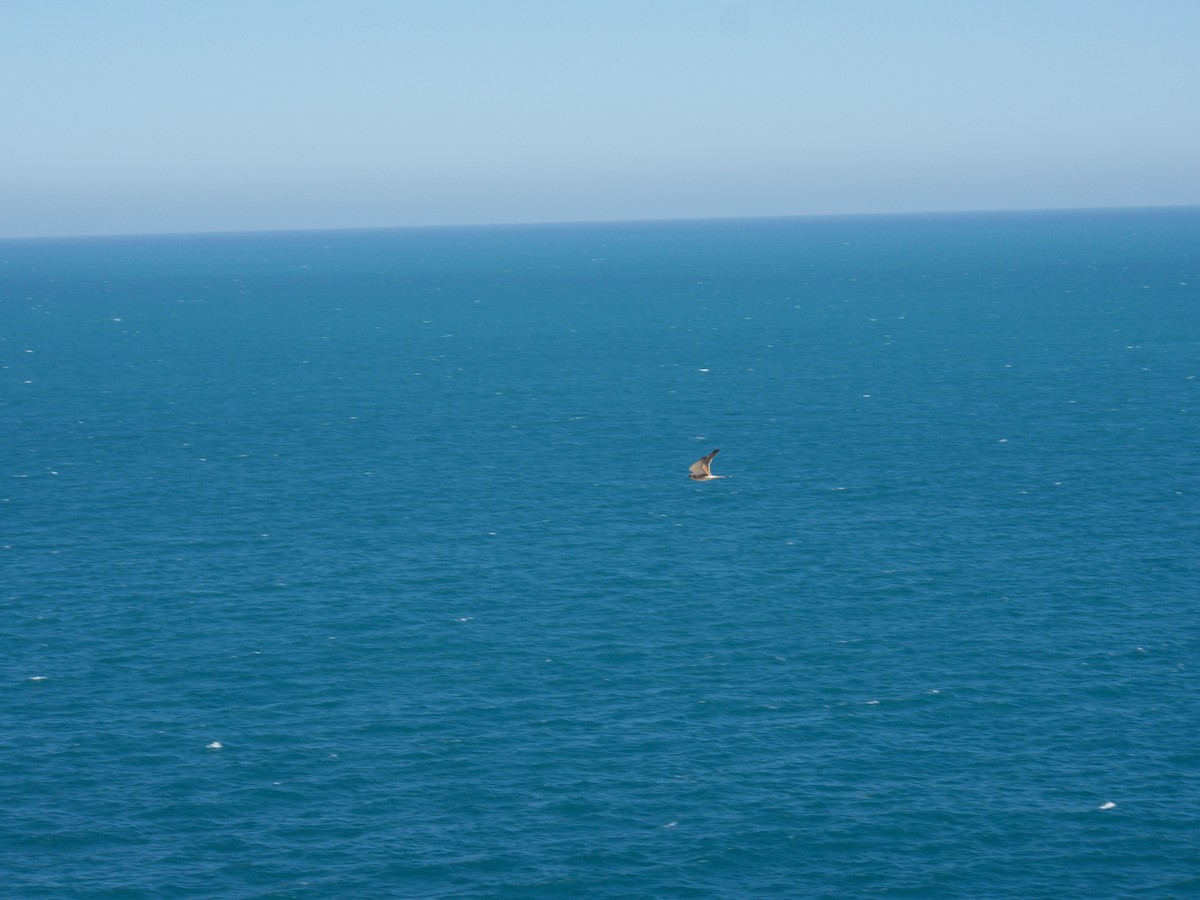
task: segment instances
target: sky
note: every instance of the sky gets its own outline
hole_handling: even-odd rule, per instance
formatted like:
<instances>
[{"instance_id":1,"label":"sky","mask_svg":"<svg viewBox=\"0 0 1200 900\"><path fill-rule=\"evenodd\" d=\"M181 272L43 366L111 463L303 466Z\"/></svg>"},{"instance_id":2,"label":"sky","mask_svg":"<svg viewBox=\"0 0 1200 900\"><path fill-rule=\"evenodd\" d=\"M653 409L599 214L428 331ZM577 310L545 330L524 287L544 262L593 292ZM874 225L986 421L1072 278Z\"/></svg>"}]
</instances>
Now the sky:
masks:
<instances>
[{"instance_id":1,"label":"sky","mask_svg":"<svg viewBox=\"0 0 1200 900\"><path fill-rule=\"evenodd\" d=\"M1190 0L526 0L5 0L0 6L0 237L1088 207L1200 204L1200 3Z\"/></svg>"}]
</instances>

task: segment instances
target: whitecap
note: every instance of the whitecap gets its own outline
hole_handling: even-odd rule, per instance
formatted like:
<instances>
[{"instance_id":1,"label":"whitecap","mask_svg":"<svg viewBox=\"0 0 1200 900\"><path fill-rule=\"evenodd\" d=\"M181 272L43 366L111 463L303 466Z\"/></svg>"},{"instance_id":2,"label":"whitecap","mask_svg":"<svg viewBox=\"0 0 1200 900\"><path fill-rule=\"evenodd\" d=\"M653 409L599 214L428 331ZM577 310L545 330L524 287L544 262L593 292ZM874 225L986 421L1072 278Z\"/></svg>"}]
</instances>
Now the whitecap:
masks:
<instances>
[{"instance_id":1,"label":"whitecap","mask_svg":"<svg viewBox=\"0 0 1200 900\"><path fill-rule=\"evenodd\" d=\"M1109 801L1100 805L1097 809L1100 810L1107 810L1115 808L1117 806L1114 802Z\"/></svg>"},{"instance_id":2,"label":"whitecap","mask_svg":"<svg viewBox=\"0 0 1200 900\"><path fill-rule=\"evenodd\" d=\"M223 745L218 741L214 741L206 745L206 749L214 750L218 750L223 749Z\"/></svg>"}]
</instances>

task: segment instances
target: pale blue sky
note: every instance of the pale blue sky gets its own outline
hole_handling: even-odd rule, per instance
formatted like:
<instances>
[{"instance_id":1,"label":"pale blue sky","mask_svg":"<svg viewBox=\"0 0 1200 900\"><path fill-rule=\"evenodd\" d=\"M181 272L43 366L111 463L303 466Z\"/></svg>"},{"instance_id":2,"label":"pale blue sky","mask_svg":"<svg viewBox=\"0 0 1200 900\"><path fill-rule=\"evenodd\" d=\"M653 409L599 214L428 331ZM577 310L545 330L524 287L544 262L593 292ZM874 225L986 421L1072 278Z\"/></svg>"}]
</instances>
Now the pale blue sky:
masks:
<instances>
[{"instance_id":1,"label":"pale blue sky","mask_svg":"<svg viewBox=\"0 0 1200 900\"><path fill-rule=\"evenodd\" d=\"M985 209L1200 204L1200 1L1178 0L584 0L8 0L0 8L0 236L160 232Z\"/></svg>"}]
</instances>

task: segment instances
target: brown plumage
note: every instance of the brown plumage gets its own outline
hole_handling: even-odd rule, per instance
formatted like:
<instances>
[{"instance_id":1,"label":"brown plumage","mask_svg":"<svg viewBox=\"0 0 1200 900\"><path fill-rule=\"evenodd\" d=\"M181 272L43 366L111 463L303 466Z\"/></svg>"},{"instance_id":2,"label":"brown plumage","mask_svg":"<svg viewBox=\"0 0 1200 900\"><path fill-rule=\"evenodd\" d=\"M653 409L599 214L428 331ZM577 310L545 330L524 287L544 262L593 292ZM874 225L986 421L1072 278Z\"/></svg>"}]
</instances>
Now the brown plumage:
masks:
<instances>
[{"instance_id":1,"label":"brown plumage","mask_svg":"<svg viewBox=\"0 0 1200 900\"><path fill-rule=\"evenodd\" d=\"M698 481L703 481L721 478L730 477L711 474L711 466L713 458L720 452L719 448L693 463L689 468L689 478Z\"/></svg>"}]
</instances>

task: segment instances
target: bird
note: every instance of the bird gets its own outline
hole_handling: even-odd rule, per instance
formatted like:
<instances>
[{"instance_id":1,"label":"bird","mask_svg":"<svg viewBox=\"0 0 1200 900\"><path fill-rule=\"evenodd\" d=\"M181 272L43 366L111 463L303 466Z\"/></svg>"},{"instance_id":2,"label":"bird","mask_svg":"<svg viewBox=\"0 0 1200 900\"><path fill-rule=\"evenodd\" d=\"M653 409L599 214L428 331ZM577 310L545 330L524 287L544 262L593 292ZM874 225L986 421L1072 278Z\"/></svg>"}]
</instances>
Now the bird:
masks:
<instances>
[{"instance_id":1,"label":"bird","mask_svg":"<svg viewBox=\"0 0 1200 900\"><path fill-rule=\"evenodd\" d=\"M689 468L689 479L696 481L704 481L722 478L726 478L731 476L715 475L711 474L711 465L713 458L720 452L719 448L693 463Z\"/></svg>"}]
</instances>

